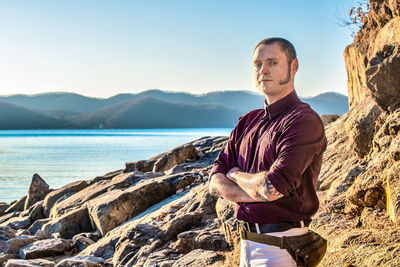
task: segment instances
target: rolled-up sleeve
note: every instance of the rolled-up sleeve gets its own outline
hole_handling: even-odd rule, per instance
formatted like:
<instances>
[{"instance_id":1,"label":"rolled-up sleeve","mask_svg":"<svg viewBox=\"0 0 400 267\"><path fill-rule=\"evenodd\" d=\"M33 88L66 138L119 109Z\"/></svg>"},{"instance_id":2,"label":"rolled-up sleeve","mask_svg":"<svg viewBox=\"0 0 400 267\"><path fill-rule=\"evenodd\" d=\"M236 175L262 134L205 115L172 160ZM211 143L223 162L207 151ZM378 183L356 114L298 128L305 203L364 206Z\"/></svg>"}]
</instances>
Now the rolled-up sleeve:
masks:
<instances>
[{"instance_id":1,"label":"rolled-up sleeve","mask_svg":"<svg viewBox=\"0 0 400 267\"><path fill-rule=\"evenodd\" d=\"M326 149L326 139L323 125L318 115L313 113L306 113L295 116L286 124L277 142L276 151L277 157L267 173L268 178L272 184L279 192L285 196L290 196L299 185L303 175L306 170L310 165L312 161Z\"/></svg>"}]
</instances>

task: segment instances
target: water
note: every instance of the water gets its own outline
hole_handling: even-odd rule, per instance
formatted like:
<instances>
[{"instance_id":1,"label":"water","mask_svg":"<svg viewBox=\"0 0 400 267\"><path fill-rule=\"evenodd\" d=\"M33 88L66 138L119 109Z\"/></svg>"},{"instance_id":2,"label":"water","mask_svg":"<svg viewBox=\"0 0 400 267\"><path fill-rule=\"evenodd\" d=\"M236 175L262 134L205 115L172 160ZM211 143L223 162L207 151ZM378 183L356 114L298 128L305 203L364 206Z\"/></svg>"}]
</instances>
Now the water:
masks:
<instances>
[{"instance_id":1,"label":"water","mask_svg":"<svg viewBox=\"0 0 400 267\"><path fill-rule=\"evenodd\" d=\"M232 129L224 128L203 128L195 129L157 129L79 130L0 130L0 201L9 202L20 198L26 194L33 174L37 173L53 188L57 188L74 181L81 180L87 180L111 171L124 168L126 162L146 159L180 145L204 136L228 135Z\"/></svg>"}]
</instances>

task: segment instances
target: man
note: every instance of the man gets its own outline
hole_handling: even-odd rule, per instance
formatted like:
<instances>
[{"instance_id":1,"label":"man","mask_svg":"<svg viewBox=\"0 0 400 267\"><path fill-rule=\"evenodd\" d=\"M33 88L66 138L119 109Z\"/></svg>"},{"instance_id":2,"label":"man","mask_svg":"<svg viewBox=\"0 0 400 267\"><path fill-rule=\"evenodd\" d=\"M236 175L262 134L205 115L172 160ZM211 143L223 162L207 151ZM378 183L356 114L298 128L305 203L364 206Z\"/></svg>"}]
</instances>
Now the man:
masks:
<instances>
[{"instance_id":1,"label":"man","mask_svg":"<svg viewBox=\"0 0 400 267\"><path fill-rule=\"evenodd\" d=\"M281 38L267 38L258 44L253 53L254 75L256 86L265 97L265 108L252 111L240 117L225 148L216 159L210 174L210 192L234 203L236 218L247 225L250 231L260 234L274 235L279 237L305 234L309 230L304 224L309 224L311 216L318 210L319 204L315 188L321 165L323 152L326 148L326 139L322 122L318 114L311 109L309 105L300 101L294 89L294 77L298 68L298 61L294 47L289 41ZM241 266L297 266L287 251L274 246L263 244L248 240L241 240Z\"/></svg>"}]
</instances>

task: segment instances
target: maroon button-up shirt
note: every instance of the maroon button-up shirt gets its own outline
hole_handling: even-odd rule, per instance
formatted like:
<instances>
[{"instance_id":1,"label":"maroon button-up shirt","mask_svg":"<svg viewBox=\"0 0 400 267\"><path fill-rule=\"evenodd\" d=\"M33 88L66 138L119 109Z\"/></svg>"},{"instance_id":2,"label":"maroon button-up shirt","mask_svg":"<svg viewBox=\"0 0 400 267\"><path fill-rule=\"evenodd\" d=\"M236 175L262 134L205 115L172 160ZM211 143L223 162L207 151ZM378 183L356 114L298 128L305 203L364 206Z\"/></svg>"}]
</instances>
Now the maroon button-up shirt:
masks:
<instances>
[{"instance_id":1,"label":"maroon button-up shirt","mask_svg":"<svg viewBox=\"0 0 400 267\"><path fill-rule=\"evenodd\" d=\"M318 209L319 203L315 188L318 176L321 168L322 156L327 144L323 124L318 114L307 104L302 102L293 90L289 95L270 105L265 104L265 109L254 110L240 117L238 122L231 134L225 149L221 151L214 163L211 174L218 173L226 174L232 167L239 167L243 172L253 173L268 171L267 176L272 184L284 197L270 202L238 203L239 207L235 215L239 220L256 223L276 223L290 221L294 222L304 220L308 221Z\"/></svg>"}]
</instances>

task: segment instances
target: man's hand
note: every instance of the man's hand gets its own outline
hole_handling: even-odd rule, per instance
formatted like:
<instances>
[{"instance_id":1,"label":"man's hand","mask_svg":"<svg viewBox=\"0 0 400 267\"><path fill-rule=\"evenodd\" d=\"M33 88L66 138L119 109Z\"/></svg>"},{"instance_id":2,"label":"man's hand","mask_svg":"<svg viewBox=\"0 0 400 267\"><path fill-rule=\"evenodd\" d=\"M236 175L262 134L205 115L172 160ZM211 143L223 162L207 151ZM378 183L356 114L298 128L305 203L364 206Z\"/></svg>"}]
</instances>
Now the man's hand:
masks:
<instances>
[{"instance_id":1,"label":"man's hand","mask_svg":"<svg viewBox=\"0 0 400 267\"><path fill-rule=\"evenodd\" d=\"M230 170L229 171L226 175L227 178L233 182L237 184L236 179L235 179L233 175L232 177L232 173L238 172L242 171L239 169L241 168L235 167Z\"/></svg>"},{"instance_id":2,"label":"man's hand","mask_svg":"<svg viewBox=\"0 0 400 267\"><path fill-rule=\"evenodd\" d=\"M209 190L211 194L225 199L232 202L257 202L262 201L259 199L255 199L251 197L241 188L236 184L229 179L222 173L214 173L210 178Z\"/></svg>"},{"instance_id":3,"label":"man's hand","mask_svg":"<svg viewBox=\"0 0 400 267\"><path fill-rule=\"evenodd\" d=\"M284 196L277 191L269 180L267 176L267 172L254 173L250 173L242 172L236 167L230 170L227 175L227 178L231 181L235 183L242 189L251 197L258 200L258 201L262 201L266 202L273 201Z\"/></svg>"}]
</instances>

